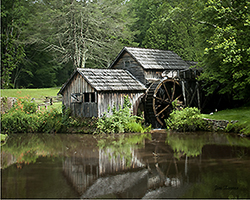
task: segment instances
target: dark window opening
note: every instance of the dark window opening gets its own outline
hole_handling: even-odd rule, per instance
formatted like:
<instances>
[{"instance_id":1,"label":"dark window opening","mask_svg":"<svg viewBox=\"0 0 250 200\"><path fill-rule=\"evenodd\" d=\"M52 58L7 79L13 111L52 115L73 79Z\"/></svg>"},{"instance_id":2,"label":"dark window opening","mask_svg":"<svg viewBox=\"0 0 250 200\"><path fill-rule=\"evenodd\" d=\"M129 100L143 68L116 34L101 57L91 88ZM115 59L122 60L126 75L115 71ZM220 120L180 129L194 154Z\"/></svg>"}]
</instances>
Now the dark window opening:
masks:
<instances>
[{"instance_id":1,"label":"dark window opening","mask_svg":"<svg viewBox=\"0 0 250 200\"><path fill-rule=\"evenodd\" d=\"M84 102L89 102L90 101L89 97L89 93L85 93L84 96Z\"/></svg>"},{"instance_id":2,"label":"dark window opening","mask_svg":"<svg viewBox=\"0 0 250 200\"><path fill-rule=\"evenodd\" d=\"M91 102L95 102L95 93L91 93Z\"/></svg>"},{"instance_id":3,"label":"dark window opening","mask_svg":"<svg viewBox=\"0 0 250 200\"><path fill-rule=\"evenodd\" d=\"M124 64L125 68L128 68L130 65L130 61L125 61Z\"/></svg>"},{"instance_id":4,"label":"dark window opening","mask_svg":"<svg viewBox=\"0 0 250 200\"><path fill-rule=\"evenodd\" d=\"M85 103L90 102L95 102L95 93L84 93L84 102L87 102Z\"/></svg>"}]
</instances>

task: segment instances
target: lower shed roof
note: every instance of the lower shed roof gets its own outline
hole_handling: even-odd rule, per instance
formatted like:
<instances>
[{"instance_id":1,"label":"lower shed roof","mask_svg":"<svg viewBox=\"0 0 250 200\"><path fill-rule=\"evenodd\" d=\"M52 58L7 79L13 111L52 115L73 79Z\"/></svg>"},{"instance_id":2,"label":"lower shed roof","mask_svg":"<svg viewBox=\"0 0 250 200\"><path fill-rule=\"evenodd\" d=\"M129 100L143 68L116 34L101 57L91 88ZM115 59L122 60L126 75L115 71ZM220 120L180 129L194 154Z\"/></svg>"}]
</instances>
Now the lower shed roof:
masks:
<instances>
[{"instance_id":1,"label":"lower shed roof","mask_svg":"<svg viewBox=\"0 0 250 200\"><path fill-rule=\"evenodd\" d=\"M81 68L77 68L70 78L69 79L63 86L58 93L62 94L67 85L69 84L76 73L78 73L97 91L142 91L146 90L145 86L141 83L131 74L126 70L118 69L99 69Z\"/></svg>"}]
</instances>

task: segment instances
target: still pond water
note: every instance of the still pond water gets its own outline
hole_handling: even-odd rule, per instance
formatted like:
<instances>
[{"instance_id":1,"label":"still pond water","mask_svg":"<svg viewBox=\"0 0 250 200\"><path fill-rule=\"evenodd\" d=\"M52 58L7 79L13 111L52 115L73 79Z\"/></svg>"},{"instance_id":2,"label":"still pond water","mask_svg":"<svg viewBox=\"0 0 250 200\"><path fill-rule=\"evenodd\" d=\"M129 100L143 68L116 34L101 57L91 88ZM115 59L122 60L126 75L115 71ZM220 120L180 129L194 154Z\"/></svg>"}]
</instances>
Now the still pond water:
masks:
<instances>
[{"instance_id":1,"label":"still pond water","mask_svg":"<svg viewBox=\"0 0 250 200\"><path fill-rule=\"evenodd\" d=\"M149 134L133 134L101 136L97 135L71 135L63 134L51 135L45 134L13 135L8 138L7 143L1 147L1 180L1 198L80 198L84 199L97 198L143 198L147 199L164 198L250 198L250 140L246 138L234 137L226 134L210 133L173 133L162 131L157 131Z\"/></svg>"}]
</instances>

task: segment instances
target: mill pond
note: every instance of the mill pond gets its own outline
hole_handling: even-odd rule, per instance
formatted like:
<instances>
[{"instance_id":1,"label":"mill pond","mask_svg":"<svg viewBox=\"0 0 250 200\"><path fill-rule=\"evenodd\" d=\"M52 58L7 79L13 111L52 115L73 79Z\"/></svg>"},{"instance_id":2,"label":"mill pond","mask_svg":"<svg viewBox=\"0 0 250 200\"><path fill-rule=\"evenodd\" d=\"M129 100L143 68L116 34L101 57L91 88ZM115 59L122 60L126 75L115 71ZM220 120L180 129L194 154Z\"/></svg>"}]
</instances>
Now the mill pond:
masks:
<instances>
[{"instance_id":1,"label":"mill pond","mask_svg":"<svg viewBox=\"0 0 250 200\"><path fill-rule=\"evenodd\" d=\"M54 135L50 134L11 134L6 143L1 146L1 198L78 198L82 199L99 198L142 198L146 199L159 198L250 198L250 140L221 133L196 132L185 133L167 132L162 130L144 134L100 135L58 134Z\"/></svg>"}]
</instances>

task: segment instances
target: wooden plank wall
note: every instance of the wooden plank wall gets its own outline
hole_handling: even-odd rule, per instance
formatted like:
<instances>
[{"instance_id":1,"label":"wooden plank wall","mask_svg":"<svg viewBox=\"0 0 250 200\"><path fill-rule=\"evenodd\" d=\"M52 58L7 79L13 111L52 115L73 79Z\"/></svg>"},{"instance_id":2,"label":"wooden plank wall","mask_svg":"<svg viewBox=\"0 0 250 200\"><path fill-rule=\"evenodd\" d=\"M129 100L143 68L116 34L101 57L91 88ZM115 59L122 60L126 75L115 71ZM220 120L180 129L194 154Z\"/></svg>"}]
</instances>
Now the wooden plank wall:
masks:
<instances>
[{"instance_id":1,"label":"wooden plank wall","mask_svg":"<svg viewBox=\"0 0 250 200\"><path fill-rule=\"evenodd\" d=\"M143 84L144 84L145 86L146 82L145 76L143 68L139 65L135 59L133 59L127 52L125 53L124 53L118 61L113 67L115 69L122 69L127 70L138 80Z\"/></svg>"},{"instance_id":2,"label":"wooden plank wall","mask_svg":"<svg viewBox=\"0 0 250 200\"><path fill-rule=\"evenodd\" d=\"M71 82L69 82L64 91L62 101L66 108L71 108L72 114L80 117L89 117L96 116L97 118L97 102L77 103L71 103L71 94L74 93L81 93L79 94L88 93L96 93L94 89L94 88L91 87L79 73L75 73L77 74L72 78Z\"/></svg>"},{"instance_id":3,"label":"wooden plank wall","mask_svg":"<svg viewBox=\"0 0 250 200\"><path fill-rule=\"evenodd\" d=\"M133 105L131 109L132 109L133 114L135 115L137 114L137 110L142 97L144 94L143 92L137 93L128 92L126 93L118 93L120 92L112 93L106 92L102 92L98 94L98 117L102 117L104 113L108 111L108 107L113 108L114 106L115 105L118 110L120 104L122 107L124 103L124 97L128 95L130 99L131 104Z\"/></svg>"},{"instance_id":4,"label":"wooden plank wall","mask_svg":"<svg viewBox=\"0 0 250 200\"><path fill-rule=\"evenodd\" d=\"M145 70L145 78L147 81L147 85L149 83L148 79L162 79L162 77L163 79L162 74L164 70Z\"/></svg>"}]
</instances>

